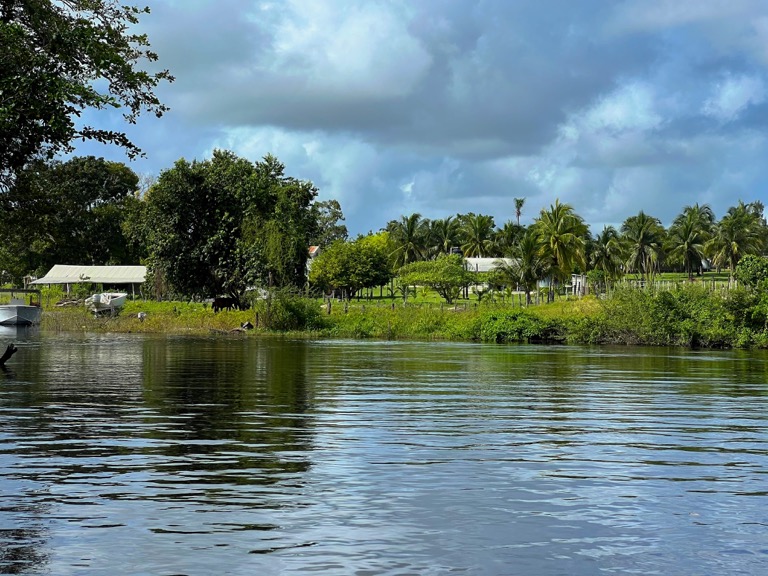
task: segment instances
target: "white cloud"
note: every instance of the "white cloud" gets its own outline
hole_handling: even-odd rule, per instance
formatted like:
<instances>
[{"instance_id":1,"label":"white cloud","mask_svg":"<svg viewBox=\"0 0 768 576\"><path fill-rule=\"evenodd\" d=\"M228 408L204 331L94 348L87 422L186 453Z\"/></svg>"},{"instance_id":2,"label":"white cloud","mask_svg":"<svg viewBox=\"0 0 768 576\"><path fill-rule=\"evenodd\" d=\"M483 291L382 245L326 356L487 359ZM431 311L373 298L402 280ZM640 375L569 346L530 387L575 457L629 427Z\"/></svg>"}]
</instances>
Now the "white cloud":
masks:
<instances>
[{"instance_id":1,"label":"white cloud","mask_svg":"<svg viewBox=\"0 0 768 576\"><path fill-rule=\"evenodd\" d=\"M741 113L751 105L762 104L766 98L766 86L762 79L754 76L739 76L737 77L729 77L714 87L712 96L703 104L702 113L723 122L728 122L737 119Z\"/></svg>"},{"instance_id":2,"label":"white cloud","mask_svg":"<svg viewBox=\"0 0 768 576\"><path fill-rule=\"evenodd\" d=\"M291 0L285 3L274 32L273 51L262 58L262 63L278 74L288 71L305 79L307 89L325 94L344 94L347 96L385 98L401 97L411 92L431 64L431 57L408 31L408 12L400 3L318 2L314 0Z\"/></svg>"},{"instance_id":3,"label":"white cloud","mask_svg":"<svg viewBox=\"0 0 768 576\"><path fill-rule=\"evenodd\" d=\"M617 132L629 130L648 130L657 128L662 124L663 118L657 111L653 87L641 82L633 82L621 87L612 93L600 99L598 103L586 112L580 122L582 128L595 131L602 131Z\"/></svg>"}]
</instances>

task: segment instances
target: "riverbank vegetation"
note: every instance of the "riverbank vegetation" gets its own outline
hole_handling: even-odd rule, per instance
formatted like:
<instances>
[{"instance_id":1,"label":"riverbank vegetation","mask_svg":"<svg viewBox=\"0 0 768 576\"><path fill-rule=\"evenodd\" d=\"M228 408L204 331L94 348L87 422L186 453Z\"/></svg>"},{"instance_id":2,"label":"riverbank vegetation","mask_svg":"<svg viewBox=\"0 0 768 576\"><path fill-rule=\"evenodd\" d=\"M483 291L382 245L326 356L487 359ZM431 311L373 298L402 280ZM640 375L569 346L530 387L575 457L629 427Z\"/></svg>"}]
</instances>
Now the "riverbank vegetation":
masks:
<instances>
[{"instance_id":1,"label":"riverbank vegetation","mask_svg":"<svg viewBox=\"0 0 768 576\"><path fill-rule=\"evenodd\" d=\"M514 342L672 346L723 348L768 348L768 296L765 291L754 288L713 289L707 283L680 283L670 289L618 287L608 295L563 298L536 306L472 300L459 301L450 306L431 297L417 297L408 302L390 298L356 302L332 301L329 312L327 301L280 292L270 299L262 299L251 309L215 313L207 303L131 301L115 316L95 317L82 307L47 309L43 316L43 330L66 331L217 335L238 337L278 333L298 337L323 338L367 338L391 340L441 340L507 343Z\"/></svg>"},{"instance_id":2,"label":"riverbank vegetation","mask_svg":"<svg viewBox=\"0 0 768 576\"><path fill-rule=\"evenodd\" d=\"M0 231L0 283L19 286L24 276L41 275L57 261L147 265L148 275L139 300L128 303L116 318L92 318L81 305L70 309L56 306L65 296L48 288L43 329L245 334L248 324L257 332L276 332L326 337L443 339L500 342L522 341L700 346L765 346L768 231L761 202L737 202L718 221L709 206L686 206L668 228L643 211L627 218L619 228L607 226L595 236L573 207L558 201L540 211L529 226L518 224L525 199L515 199L513 219L497 228L493 216L469 213L432 220L415 213L390 222L378 231L349 240L338 201L318 202L314 184L288 176L283 165L271 154L256 162L217 150L209 160L189 162L181 160L154 180L143 182L124 165L91 158L36 164L23 169L0 199L0 217L9 224ZM215 314L210 300L226 295L239 309ZM87 279L70 290L81 296L115 287L89 285Z\"/></svg>"}]
</instances>

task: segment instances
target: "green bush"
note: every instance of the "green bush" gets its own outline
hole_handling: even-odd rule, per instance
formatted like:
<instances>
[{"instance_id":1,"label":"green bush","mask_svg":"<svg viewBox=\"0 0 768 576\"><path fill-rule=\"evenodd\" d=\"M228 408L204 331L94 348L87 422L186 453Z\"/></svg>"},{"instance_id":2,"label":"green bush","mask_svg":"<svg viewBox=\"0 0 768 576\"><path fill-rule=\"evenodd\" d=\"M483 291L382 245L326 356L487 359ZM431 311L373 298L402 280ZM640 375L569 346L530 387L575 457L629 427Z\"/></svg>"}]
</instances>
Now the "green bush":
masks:
<instances>
[{"instance_id":1,"label":"green bush","mask_svg":"<svg viewBox=\"0 0 768 576\"><path fill-rule=\"evenodd\" d=\"M564 323L558 319L545 319L523 310L518 309L505 312L486 312L481 319L480 328L480 337L481 341L502 343L507 342L534 341L561 341L567 339L567 333Z\"/></svg>"},{"instance_id":2,"label":"green bush","mask_svg":"<svg viewBox=\"0 0 768 576\"><path fill-rule=\"evenodd\" d=\"M751 254L747 254L741 258L736 267L735 276L738 281L746 287L754 289L758 287L761 283L768 281L768 258Z\"/></svg>"},{"instance_id":3,"label":"green bush","mask_svg":"<svg viewBox=\"0 0 768 576\"><path fill-rule=\"evenodd\" d=\"M258 300L254 303L255 316L258 326L273 331L316 331L324 328L324 320L321 307L317 300L305 298L288 291L275 291L266 298Z\"/></svg>"}]
</instances>

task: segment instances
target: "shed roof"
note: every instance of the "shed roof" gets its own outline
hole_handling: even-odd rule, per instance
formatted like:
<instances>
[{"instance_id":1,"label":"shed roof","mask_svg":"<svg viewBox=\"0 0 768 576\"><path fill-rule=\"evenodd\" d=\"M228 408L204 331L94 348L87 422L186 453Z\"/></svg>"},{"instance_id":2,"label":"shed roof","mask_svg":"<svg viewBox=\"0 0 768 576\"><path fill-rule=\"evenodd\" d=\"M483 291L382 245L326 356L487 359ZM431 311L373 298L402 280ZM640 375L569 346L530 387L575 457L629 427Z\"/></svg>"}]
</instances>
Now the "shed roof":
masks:
<instances>
[{"instance_id":1,"label":"shed roof","mask_svg":"<svg viewBox=\"0 0 768 576\"><path fill-rule=\"evenodd\" d=\"M141 265L131 266L86 266L64 265L54 265L52 269L43 277L32 282L33 285L50 284L71 284L83 282L110 284L140 284L145 282L146 276L146 267Z\"/></svg>"},{"instance_id":2,"label":"shed roof","mask_svg":"<svg viewBox=\"0 0 768 576\"><path fill-rule=\"evenodd\" d=\"M488 272L493 270L497 267L497 263L501 261L509 265L514 261L509 258L488 258L470 257L464 259L465 266L468 270L478 272Z\"/></svg>"}]
</instances>

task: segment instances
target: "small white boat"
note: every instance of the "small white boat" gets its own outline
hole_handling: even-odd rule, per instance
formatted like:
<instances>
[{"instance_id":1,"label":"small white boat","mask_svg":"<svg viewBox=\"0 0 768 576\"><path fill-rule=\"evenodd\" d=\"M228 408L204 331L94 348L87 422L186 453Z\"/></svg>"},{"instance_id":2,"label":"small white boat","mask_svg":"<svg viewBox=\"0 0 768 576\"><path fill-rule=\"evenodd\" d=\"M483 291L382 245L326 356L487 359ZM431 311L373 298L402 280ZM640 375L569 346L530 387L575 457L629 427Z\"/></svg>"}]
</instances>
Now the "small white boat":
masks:
<instances>
[{"instance_id":1,"label":"small white boat","mask_svg":"<svg viewBox=\"0 0 768 576\"><path fill-rule=\"evenodd\" d=\"M10 294L10 298L8 303L0 304L0 325L10 326L17 325L23 326L39 324L41 319L42 312L40 291L36 290L25 290L1 289L0 294ZM28 301L23 295L29 295Z\"/></svg>"},{"instance_id":2,"label":"small white boat","mask_svg":"<svg viewBox=\"0 0 768 576\"><path fill-rule=\"evenodd\" d=\"M122 307L125 303L127 297L127 293L117 292L106 292L104 293L94 294L85 300L85 304L88 309L95 313L108 312L113 312Z\"/></svg>"}]
</instances>

